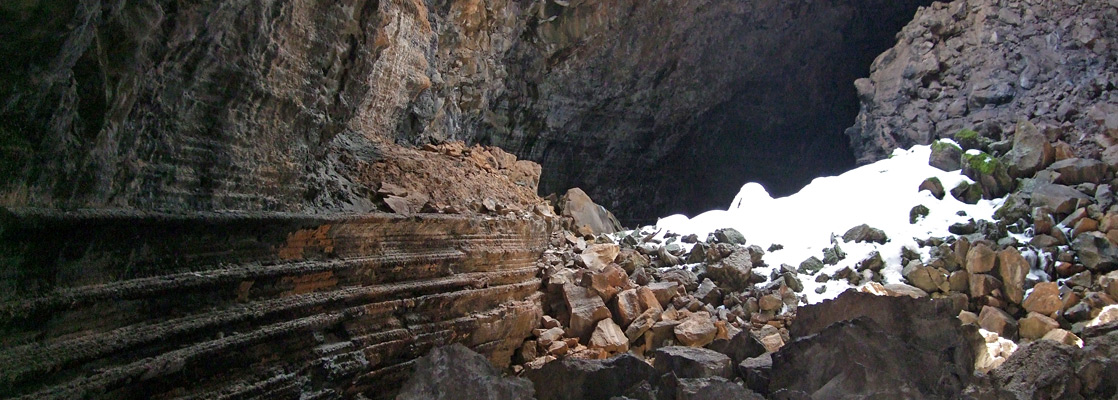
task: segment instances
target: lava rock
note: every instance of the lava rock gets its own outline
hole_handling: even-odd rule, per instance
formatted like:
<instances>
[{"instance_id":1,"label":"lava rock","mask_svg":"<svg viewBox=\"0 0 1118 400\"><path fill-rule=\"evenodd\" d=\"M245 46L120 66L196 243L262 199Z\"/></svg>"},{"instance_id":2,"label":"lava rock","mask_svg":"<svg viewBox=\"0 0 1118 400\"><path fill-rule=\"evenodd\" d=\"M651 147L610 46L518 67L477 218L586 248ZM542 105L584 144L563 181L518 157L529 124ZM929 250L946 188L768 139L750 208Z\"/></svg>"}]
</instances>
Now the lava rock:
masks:
<instances>
[{"instance_id":1,"label":"lava rock","mask_svg":"<svg viewBox=\"0 0 1118 400\"><path fill-rule=\"evenodd\" d=\"M400 400L441 399L508 399L527 400L535 398L533 383L526 379L514 377L506 377L483 356L458 343L449 346L437 347L416 361L414 373L403 386L396 399Z\"/></svg>"}]
</instances>

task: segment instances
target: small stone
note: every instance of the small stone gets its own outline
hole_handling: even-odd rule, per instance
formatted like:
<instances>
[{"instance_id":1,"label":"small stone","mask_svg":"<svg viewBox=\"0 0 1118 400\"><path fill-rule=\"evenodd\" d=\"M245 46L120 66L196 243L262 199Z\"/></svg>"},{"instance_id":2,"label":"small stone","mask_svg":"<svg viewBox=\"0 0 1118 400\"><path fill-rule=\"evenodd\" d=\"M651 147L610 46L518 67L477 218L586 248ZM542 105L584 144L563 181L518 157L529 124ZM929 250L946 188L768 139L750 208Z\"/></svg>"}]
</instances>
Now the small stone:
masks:
<instances>
[{"instance_id":1,"label":"small stone","mask_svg":"<svg viewBox=\"0 0 1118 400\"><path fill-rule=\"evenodd\" d=\"M802 274L809 274L813 275L822 269L824 265L822 261L815 257L810 257L802 262L801 263L797 271Z\"/></svg>"},{"instance_id":2,"label":"small stone","mask_svg":"<svg viewBox=\"0 0 1118 400\"><path fill-rule=\"evenodd\" d=\"M965 325L968 324L973 324L977 325L979 320L978 319L978 315L966 310L962 310L958 316L960 323Z\"/></svg>"},{"instance_id":3,"label":"small stone","mask_svg":"<svg viewBox=\"0 0 1118 400\"><path fill-rule=\"evenodd\" d=\"M541 322L541 326L546 329L555 328L561 327L561 323L556 319L548 315L544 315Z\"/></svg>"},{"instance_id":4,"label":"small stone","mask_svg":"<svg viewBox=\"0 0 1118 400\"><path fill-rule=\"evenodd\" d=\"M742 245L746 244L746 238L740 232L733 228L726 228L722 229L719 229L714 232L714 236L718 243L738 244Z\"/></svg>"},{"instance_id":5,"label":"small stone","mask_svg":"<svg viewBox=\"0 0 1118 400\"><path fill-rule=\"evenodd\" d=\"M561 356L566 354L569 350L568 344L564 341L557 341L552 343L548 346L547 353L553 356Z\"/></svg>"},{"instance_id":6,"label":"small stone","mask_svg":"<svg viewBox=\"0 0 1118 400\"><path fill-rule=\"evenodd\" d=\"M550 346L550 344L554 342L562 339L564 332L563 328L557 327L549 328L544 330L537 335L537 341L541 346L546 347Z\"/></svg>"},{"instance_id":7,"label":"small stone","mask_svg":"<svg viewBox=\"0 0 1118 400\"><path fill-rule=\"evenodd\" d=\"M846 257L846 253L836 244L835 246L824 249L824 257L822 261L826 265L835 265Z\"/></svg>"},{"instance_id":8,"label":"small stone","mask_svg":"<svg viewBox=\"0 0 1118 400\"><path fill-rule=\"evenodd\" d=\"M778 351L785 343L778 329L771 325L764 325L762 328L754 333L755 338L764 346L767 352L772 353Z\"/></svg>"}]
</instances>

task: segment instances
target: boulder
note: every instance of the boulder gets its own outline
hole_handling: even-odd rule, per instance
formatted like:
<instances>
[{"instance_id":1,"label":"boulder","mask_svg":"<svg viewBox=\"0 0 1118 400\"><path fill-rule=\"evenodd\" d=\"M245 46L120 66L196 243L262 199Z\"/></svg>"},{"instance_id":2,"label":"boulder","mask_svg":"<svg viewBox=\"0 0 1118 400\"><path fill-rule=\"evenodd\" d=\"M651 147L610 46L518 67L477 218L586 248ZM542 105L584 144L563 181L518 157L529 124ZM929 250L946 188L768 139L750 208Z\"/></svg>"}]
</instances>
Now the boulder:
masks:
<instances>
[{"instance_id":1,"label":"boulder","mask_svg":"<svg viewBox=\"0 0 1118 400\"><path fill-rule=\"evenodd\" d=\"M704 303L716 306L721 305L721 290L717 287L713 281L706 277L700 285L698 289L692 295Z\"/></svg>"},{"instance_id":2,"label":"boulder","mask_svg":"<svg viewBox=\"0 0 1118 400\"><path fill-rule=\"evenodd\" d=\"M1088 197L1076 189L1063 185L1043 183L1036 186L1031 195L1031 206L1035 207L1044 207L1056 213L1063 214L1068 214L1077 208L1080 201L1087 201Z\"/></svg>"},{"instance_id":3,"label":"boulder","mask_svg":"<svg viewBox=\"0 0 1118 400\"><path fill-rule=\"evenodd\" d=\"M599 321L612 317L611 313L599 296L582 287L571 284L563 285L563 293L569 314L566 318L570 336L587 340Z\"/></svg>"},{"instance_id":4,"label":"boulder","mask_svg":"<svg viewBox=\"0 0 1118 400\"><path fill-rule=\"evenodd\" d=\"M718 229L713 232L714 237L717 243L722 243L744 245L746 244L746 237L734 228L724 228L722 229Z\"/></svg>"},{"instance_id":5,"label":"boulder","mask_svg":"<svg viewBox=\"0 0 1118 400\"><path fill-rule=\"evenodd\" d=\"M705 275L720 284L736 291L741 291L747 289L751 286L752 268L753 267L751 258L748 252L739 250L734 252L727 257L717 262L713 263L707 265Z\"/></svg>"},{"instance_id":6,"label":"boulder","mask_svg":"<svg viewBox=\"0 0 1118 400\"><path fill-rule=\"evenodd\" d=\"M578 188L570 188L557 204L562 216L573 218L574 231L582 233L588 233L593 235L613 233L621 230L621 225L614 215L603 207L593 202L585 192Z\"/></svg>"},{"instance_id":7,"label":"boulder","mask_svg":"<svg viewBox=\"0 0 1118 400\"><path fill-rule=\"evenodd\" d=\"M1059 323L1048 316L1035 312L1030 312L1027 316L1018 321L1019 334L1021 338L1033 340L1040 339L1051 330L1059 328Z\"/></svg>"},{"instance_id":8,"label":"boulder","mask_svg":"<svg viewBox=\"0 0 1118 400\"><path fill-rule=\"evenodd\" d=\"M858 243L863 242L869 242L881 244L884 244L888 239L884 231L871 227L866 224L862 224L849 229L843 236L842 239L847 242L854 242Z\"/></svg>"},{"instance_id":9,"label":"boulder","mask_svg":"<svg viewBox=\"0 0 1118 400\"><path fill-rule=\"evenodd\" d=\"M738 375L742 378L746 387L755 392L765 394L769 392L769 385L773 363L771 353L765 353L755 357L746 359L737 364Z\"/></svg>"},{"instance_id":10,"label":"boulder","mask_svg":"<svg viewBox=\"0 0 1118 400\"><path fill-rule=\"evenodd\" d=\"M677 340L682 344L686 346L702 347L712 342L716 337L718 330L708 313L704 311L691 314L674 327L674 333Z\"/></svg>"},{"instance_id":11,"label":"boulder","mask_svg":"<svg viewBox=\"0 0 1118 400\"><path fill-rule=\"evenodd\" d=\"M1025 289L1025 280L1030 268L1028 261L1024 258L1016 248L1009 247L998 252L998 270L1007 299L1015 304L1019 304L1023 301Z\"/></svg>"},{"instance_id":12,"label":"boulder","mask_svg":"<svg viewBox=\"0 0 1118 400\"><path fill-rule=\"evenodd\" d=\"M948 274L941 269L922 265L917 261L913 261L903 269L902 275L907 279L910 284L928 293L939 291L946 292L950 291L948 280Z\"/></svg>"},{"instance_id":13,"label":"boulder","mask_svg":"<svg viewBox=\"0 0 1118 400\"><path fill-rule=\"evenodd\" d=\"M617 396L624 396L641 383L655 379L658 375L653 367L641 359L629 353L623 353L608 359L602 360L589 360L569 357L548 363L539 369L525 371L524 376L537 387L541 389L536 395L539 400L564 400L607 399Z\"/></svg>"},{"instance_id":14,"label":"boulder","mask_svg":"<svg viewBox=\"0 0 1118 400\"><path fill-rule=\"evenodd\" d=\"M1074 334L1066 330L1057 328L1050 331L1041 338L1044 340L1048 340L1065 345L1072 346L1082 347L1083 343L1081 339Z\"/></svg>"},{"instance_id":15,"label":"boulder","mask_svg":"<svg viewBox=\"0 0 1118 400\"><path fill-rule=\"evenodd\" d=\"M443 399L504 399L529 400L535 398L533 383L526 379L514 377L506 377L483 356L460 344L433 348L427 355L415 361L413 374L402 387L395 399L402 400Z\"/></svg>"},{"instance_id":16,"label":"boulder","mask_svg":"<svg viewBox=\"0 0 1118 400\"><path fill-rule=\"evenodd\" d=\"M1042 340L1026 344L1017 349L1000 367L990 372L990 382L997 391L1004 394L1001 398L1028 399L1053 399L1082 398L1079 392L1080 387L1075 369L1075 349L1049 341Z\"/></svg>"},{"instance_id":17,"label":"boulder","mask_svg":"<svg viewBox=\"0 0 1118 400\"><path fill-rule=\"evenodd\" d=\"M961 169L961 159L963 152L962 148L950 141L941 140L931 143L931 152L929 158L929 165L947 172L955 171Z\"/></svg>"},{"instance_id":18,"label":"boulder","mask_svg":"<svg viewBox=\"0 0 1118 400\"><path fill-rule=\"evenodd\" d=\"M1071 158L1053 163L1048 169L1059 173L1056 183L1067 185L1075 185L1086 182L1097 184L1102 182L1106 177L1107 165L1101 161L1092 159L1076 158Z\"/></svg>"},{"instance_id":19,"label":"boulder","mask_svg":"<svg viewBox=\"0 0 1118 400\"><path fill-rule=\"evenodd\" d=\"M993 276L986 274L969 274L968 281L969 293L972 298L978 298L992 294L996 290L1002 287L1002 282Z\"/></svg>"},{"instance_id":20,"label":"boulder","mask_svg":"<svg viewBox=\"0 0 1118 400\"><path fill-rule=\"evenodd\" d=\"M661 272L659 277L661 282L674 282L688 291L693 291L697 289L699 283L697 274L687 269L679 268L673 268L665 271Z\"/></svg>"},{"instance_id":21,"label":"boulder","mask_svg":"<svg viewBox=\"0 0 1118 400\"><path fill-rule=\"evenodd\" d=\"M763 397L738 384L721 377L712 377L694 379L686 378L670 379L670 387L661 390L661 396L678 400L723 400L730 399L753 400L764 400Z\"/></svg>"},{"instance_id":22,"label":"boulder","mask_svg":"<svg viewBox=\"0 0 1118 400\"><path fill-rule=\"evenodd\" d=\"M783 337L778 329L772 325L766 324L756 331L752 332L757 341L765 347L766 351L771 353L777 351L785 345L785 342Z\"/></svg>"},{"instance_id":23,"label":"boulder","mask_svg":"<svg viewBox=\"0 0 1118 400\"><path fill-rule=\"evenodd\" d=\"M873 396L880 398L955 398L971 379L977 347L984 341L978 334L977 327L961 325L956 317L962 310L962 305L952 301L923 298L875 296L871 294L848 291L831 300L799 308L795 322L790 328L791 341L773 355L770 392L775 394L782 390L812 398L861 398Z\"/></svg>"},{"instance_id":24,"label":"boulder","mask_svg":"<svg viewBox=\"0 0 1118 400\"><path fill-rule=\"evenodd\" d=\"M615 260L620 253L620 247L616 244L609 243L605 244L596 244L590 245L578 256L587 269L595 272L600 271Z\"/></svg>"},{"instance_id":25,"label":"boulder","mask_svg":"<svg viewBox=\"0 0 1118 400\"><path fill-rule=\"evenodd\" d=\"M726 378L733 377L732 361L728 356L715 351L703 348L679 346L670 346L658 349L653 352L653 365L659 374L673 373L680 378L703 378L716 376Z\"/></svg>"},{"instance_id":26,"label":"boulder","mask_svg":"<svg viewBox=\"0 0 1118 400\"><path fill-rule=\"evenodd\" d=\"M626 327L640 315L645 311L645 307L643 307L636 289L629 289L619 292L617 295L609 304L610 311L621 327Z\"/></svg>"},{"instance_id":27,"label":"boulder","mask_svg":"<svg viewBox=\"0 0 1118 400\"><path fill-rule=\"evenodd\" d=\"M611 264L598 271L584 274L582 278L581 286L586 287L601 297L603 301L611 301L615 295L621 291L632 287L631 281L622 269L615 264Z\"/></svg>"},{"instance_id":28,"label":"boulder","mask_svg":"<svg viewBox=\"0 0 1118 400\"><path fill-rule=\"evenodd\" d=\"M1062 308L1063 302L1060 295L1058 284L1054 282L1041 282L1036 284L1024 301L1022 305L1027 311L1041 314L1047 316L1053 315Z\"/></svg>"},{"instance_id":29,"label":"boulder","mask_svg":"<svg viewBox=\"0 0 1118 400\"><path fill-rule=\"evenodd\" d=\"M679 283L672 281L662 281L649 284L647 287L651 292L662 307L666 307L670 303L672 299L678 295L681 287Z\"/></svg>"},{"instance_id":30,"label":"boulder","mask_svg":"<svg viewBox=\"0 0 1118 400\"><path fill-rule=\"evenodd\" d=\"M651 261L647 255L640 254L640 253L633 249L626 248L620 250L614 261L625 270L627 274L632 274L637 271L648 267L651 265Z\"/></svg>"},{"instance_id":31,"label":"boulder","mask_svg":"<svg viewBox=\"0 0 1118 400\"><path fill-rule=\"evenodd\" d=\"M1095 271L1105 271L1118 267L1118 247L1108 239L1106 235L1100 232L1086 232L1076 237L1071 244L1071 248L1075 251L1076 255L1081 263L1090 270Z\"/></svg>"},{"instance_id":32,"label":"boulder","mask_svg":"<svg viewBox=\"0 0 1118 400\"><path fill-rule=\"evenodd\" d=\"M981 151L971 150L963 154L963 174L976 182L981 187L984 199L993 199L1003 197L1015 188L1016 182L1011 178L1005 165L998 159Z\"/></svg>"},{"instance_id":33,"label":"boulder","mask_svg":"<svg viewBox=\"0 0 1118 400\"><path fill-rule=\"evenodd\" d=\"M662 311L657 308L653 309L649 309L638 316L629 324L624 333L630 343L634 342L652 328L660 318Z\"/></svg>"},{"instance_id":34,"label":"boulder","mask_svg":"<svg viewBox=\"0 0 1118 400\"><path fill-rule=\"evenodd\" d=\"M619 353L628 351L629 345L629 341L622 329L611 319L607 318L598 322L596 327L590 338L589 345L592 348L598 348L610 353Z\"/></svg>"},{"instance_id":35,"label":"boulder","mask_svg":"<svg viewBox=\"0 0 1118 400\"><path fill-rule=\"evenodd\" d=\"M1017 339L1018 328L1017 321L1011 316L1003 310L989 306L983 306L979 315L979 326L983 329L995 333L1000 336L1012 340Z\"/></svg>"},{"instance_id":36,"label":"boulder","mask_svg":"<svg viewBox=\"0 0 1118 400\"><path fill-rule=\"evenodd\" d=\"M766 352L765 346L747 330L743 330L738 332L728 339L721 338L715 340L706 347L710 349L729 356L732 362L736 364L741 362L746 359L760 356Z\"/></svg>"},{"instance_id":37,"label":"boulder","mask_svg":"<svg viewBox=\"0 0 1118 400\"><path fill-rule=\"evenodd\" d=\"M981 186L977 184L972 184L965 181L960 181L955 187L950 190L952 196L959 201L968 204L977 204L978 201L982 199L983 193Z\"/></svg>"},{"instance_id":38,"label":"boulder","mask_svg":"<svg viewBox=\"0 0 1118 400\"><path fill-rule=\"evenodd\" d=\"M1040 133L1036 126L1027 120L1022 120L1017 123L1013 139L1013 148L1005 157L1009 174L1015 178L1025 178L1030 177L1037 171L1045 168L1055 161L1055 153L1053 148L1046 137Z\"/></svg>"},{"instance_id":39,"label":"boulder","mask_svg":"<svg viewBox=\"0 0 1118 400\"><path fill-rule=\"evenodd\" d=\"M946 194L945 189L939 179L935 177L930 177L921 182L918 188L918 191L922 191L926 190L930 192L936 199L942 200Z\"/></svg>"}]
</instances>

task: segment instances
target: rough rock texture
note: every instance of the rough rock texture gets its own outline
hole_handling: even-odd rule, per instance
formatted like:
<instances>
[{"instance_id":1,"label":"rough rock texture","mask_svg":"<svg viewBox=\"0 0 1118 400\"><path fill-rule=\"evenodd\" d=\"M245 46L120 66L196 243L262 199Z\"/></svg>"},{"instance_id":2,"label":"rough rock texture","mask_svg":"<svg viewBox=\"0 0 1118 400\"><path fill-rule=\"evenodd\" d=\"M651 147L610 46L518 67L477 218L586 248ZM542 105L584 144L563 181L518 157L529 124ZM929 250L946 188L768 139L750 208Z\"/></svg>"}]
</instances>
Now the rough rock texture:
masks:
<instances>
[{"instance_id":1,"label":"rough rock texture","mask_svg":"<svg viewBox=\"0 0 1118 400\"><path fill-rule=\"evenodd\" d=\"M852 0L803 2L680 0L667 4L642 2L417 0L279 2L65 1L54 0L5 5L4 43L0 45L0 114L1 188L7 206L103 205L135 207L273 210L290 211L322 207L368 211L366 186L355 173L363 163L374 163L393 142L418 144L453 139L497 145L544 165L544 193L580 186L625 220L654 218L674 210L701 211L726 204L743 180L760 180L782 194L824 172L837 172L851 165L840 130L858 110L849 86L926 0Z\"/></svg>"},{"instance_id":2,"label":"rough rock texture","mask_svg":"<svg viewBox=\"0 0 1118 400\"><path fill-rule=\"evenodd\" d=\"M410 361L437 345L458 341L486 355L493 364L503 367L542 317L539 283L533 263L547 245L547 225L537 218L482 218L451 215L402 216L383 214L325 216L267 213L204 213L185 216L152 213L96 211L64 213L22 209L0 215L0 251L5 267L0 278L0 344L0 396L28 396L34 398L140 398L193 397L296 398L313 392L327 399L363 393L372 399L389 396L407 374Z\"/></svg>"},{"instance_id":3,"label":"rough rock texture","mask_svg":"<svg viewBox=\"0 0 1118 400\"><path fill-rule=\"evenodd\" d=\"M1099 155L1095 134L1106 133L1110 125L1118 129L1118 119L1112 123L1105 118L1118 107L1118 42L1118 9L1113 1L1041 1L958 0L925 7L898 35L898 44L875 59L869 78L856 81L862 108L854 126L846 130L860 164L884 158L895 148L928 143L937 138L952 138L963 129L972 129L982 136L995 141L1012 138L1017 122L1024 118L1031 119L1050 140L1058 138L1072 144L1083 155Z\"/></svg>"},{"instance_id":4,"label":"rough rock texture","mask_svg":"<svg viewBox=\"0 0 1118 400\"><path fill-rule=\"evenodd\" d=\"M567 358L546 364L540 369L527 371L525 375L538 388L537 395L539 400L560 400L605 399L626 394L635 386L655 378L657 374L653 367L641 359L629 354L622 354L606 360L588 360L573 358Z\"/></svg>"},{"instance_id":5,"label":"rough rock texture","mask_svg":"<svg viewBox=\"0 0 1118 400\"><path fill-rule=\"evenodd\" d=\"M849 291L832 300L801 308L789 334L793 340L773 355L770 389L774 394L789 396L800 394L816 398L840 398L844 396L895 398L955 398L968 384L974 367L975 349L983 342L974 326L960 326L956 317L960 307L948 300L917 299L906 297L884 297Z\"/></svg>"},{"instance_id":6,"label":"rough rock texture","mask_svg":"<svg viewBox=\"0 0 1118 400\"><path fill-rule=\"evenodd\" d=\"M534 398L534 389L532 383L526 379L512 377L506 378L483 356L470 350L460 344L436 348L415 362L415 371L402 388L395 400L441 400L462 399L529 400Z\"/></svg>"}]
</instances>

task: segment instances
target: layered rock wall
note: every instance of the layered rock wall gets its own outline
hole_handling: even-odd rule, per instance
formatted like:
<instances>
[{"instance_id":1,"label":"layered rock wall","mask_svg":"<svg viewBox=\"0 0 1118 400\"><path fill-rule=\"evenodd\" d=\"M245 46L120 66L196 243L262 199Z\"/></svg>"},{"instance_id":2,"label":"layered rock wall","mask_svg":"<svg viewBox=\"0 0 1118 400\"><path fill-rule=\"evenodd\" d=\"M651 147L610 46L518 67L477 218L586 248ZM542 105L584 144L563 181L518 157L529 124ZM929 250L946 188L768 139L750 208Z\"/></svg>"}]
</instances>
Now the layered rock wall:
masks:
<instances>
[{"instance_id":1,"label":"layered rock wall","mask_svg":"<svg viewBox=\"0 0 1118 400\"><path fill-rule=\"evenodd\" d=\"M127 211L73 212L21 209L4 212L0 229L0 255L5 266L0 277L0 397L43 398L348 398L361 394L372 399L390 396L409 370L412 360L436 345L459 342L481 352L497 365L507 365L514 350L538 323L542 315L535 261L547 245L548 225L538 218L431 215L408 217L386 214L324 216L266 213L204 213L189 217Z\"/></svg>"},{"instance_id":2,"label":"layered rock wall","mask_svg":"<svg viewBox=\"0 0 1118 400\"><path fill-rule=\"evenodd\" d=\"M2 202L8 206L290 211L329 210L372 211L366 183L357 179L361 166L384 158L392 143L420 144L454 139L499 146L545 166L541 190L547 194L578 186L626 221L647 220L676 211L696 212L725 205L744 181L759 180L779 195L820 174L838 172L853 164L840 131L857 111L848 87L875 55L893 43L893 35L925 0L766 1L684 0L661 3L634 1L418 0L265 2L249 1L202 2L82 0L4 4L4 43L0 44L0 167Z\"/></svg>"}]
</instances>

